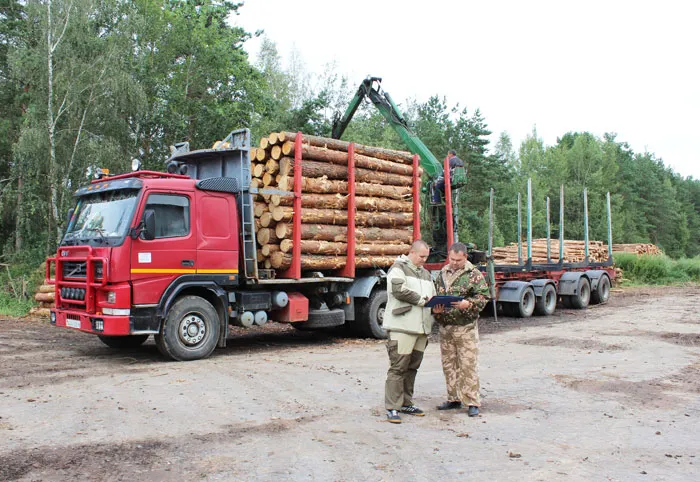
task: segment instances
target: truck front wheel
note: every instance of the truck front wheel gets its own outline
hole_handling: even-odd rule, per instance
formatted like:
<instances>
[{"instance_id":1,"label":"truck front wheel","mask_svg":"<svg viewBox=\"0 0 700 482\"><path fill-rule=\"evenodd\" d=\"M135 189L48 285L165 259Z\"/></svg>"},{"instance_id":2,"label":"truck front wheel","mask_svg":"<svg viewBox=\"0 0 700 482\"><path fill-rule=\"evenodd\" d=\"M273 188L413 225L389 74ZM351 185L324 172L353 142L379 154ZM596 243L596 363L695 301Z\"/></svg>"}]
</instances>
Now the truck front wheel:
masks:
<instances>
[{"instance_id":1,"label":"truck front wheel","mask_svg":"<svg viewBox=\"0 0 700 482\"><path fill-rule=\"evenodd\" d=\"M199 296L185 296L177 300L169 311L162 328L161 333L155 336L156 344L159 350L164 356L180 361L186 361L200 359L208 357L216 347L219 336L220 326L217 312L209 302Z\"/></svg>"},{"instance_id":2,"label":"truck front wheel","mask_svg":"<svg viewBox=\"0 0 700 482\"><path fill-rule=\"evenodd\" d=\"M356 319L354 323L360 336L382 339L387 338L387 332L382 327L387 300L387 292L383 289L375 289L366 300L362 300L356 299Z\"/></svg>"}]
</instances>

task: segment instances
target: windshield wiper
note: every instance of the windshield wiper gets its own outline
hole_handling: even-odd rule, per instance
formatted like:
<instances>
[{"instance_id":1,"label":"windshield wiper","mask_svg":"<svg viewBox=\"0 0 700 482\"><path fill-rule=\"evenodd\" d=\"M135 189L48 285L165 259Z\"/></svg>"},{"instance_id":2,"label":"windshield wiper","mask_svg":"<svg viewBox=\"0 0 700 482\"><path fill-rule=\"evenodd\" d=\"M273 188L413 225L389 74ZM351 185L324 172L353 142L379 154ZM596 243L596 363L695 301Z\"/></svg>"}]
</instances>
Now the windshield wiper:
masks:
<instances>
[{"instance_id":1,"label":"windshield wiper","mask_svg":"<svg viewBox=\"0 0 700 482\"><path fill-rule=\"evenodd\" d=\"M108 242L106 236L105 238L105 233L104 229L100 228L84 228L83 231L92 231L96 232L99 236L101 242L107 244Z\"/></svg>"}]
</instances>

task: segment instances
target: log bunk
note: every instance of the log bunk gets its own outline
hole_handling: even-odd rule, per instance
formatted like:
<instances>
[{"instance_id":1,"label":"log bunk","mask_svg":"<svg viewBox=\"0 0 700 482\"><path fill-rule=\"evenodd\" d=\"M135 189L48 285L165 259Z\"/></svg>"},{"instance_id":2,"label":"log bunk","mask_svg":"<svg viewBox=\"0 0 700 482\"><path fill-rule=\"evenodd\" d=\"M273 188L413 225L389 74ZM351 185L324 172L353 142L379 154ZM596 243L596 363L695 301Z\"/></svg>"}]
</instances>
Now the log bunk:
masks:
<instances>
[{"instance_id":1,"label":"log bunk","mask_svg":"<svg viewBox=\"0 0 700 482\"><path fill-rule=\"evenodd\" d=\"M254 209L259 268L273 270L281 278L301 278L301 270L330 271L339 276L354 276L356 268L386 268L392 265L398 255L407 254L413 241L420 237L419 200L421 173L418 157L406 152L361 145L333 139L296 133L279 132L262 138L258 148L251 148L251 187L258 188L259 193L254 200ZM285 194L266 193L266 190L278 190Z\"/></svg>"}]
</instances>

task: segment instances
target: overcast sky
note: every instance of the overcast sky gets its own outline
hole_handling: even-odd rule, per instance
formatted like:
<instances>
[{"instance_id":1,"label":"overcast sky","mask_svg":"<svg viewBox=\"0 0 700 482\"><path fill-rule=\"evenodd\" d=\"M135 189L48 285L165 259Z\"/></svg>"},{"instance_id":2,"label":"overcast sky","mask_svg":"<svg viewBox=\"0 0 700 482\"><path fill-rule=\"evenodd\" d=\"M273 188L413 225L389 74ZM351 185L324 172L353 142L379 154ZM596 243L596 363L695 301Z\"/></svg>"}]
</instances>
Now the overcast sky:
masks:
<instances>
[{"instance_id":1,"label":"overcast sky","mask_svg":"<svg viewBox=\"0 0 700 482\"><path fill-rule=\"evenodd\" d=\"M492 146L501 131L509 133L516 149L534 126L546 145L556 144L556 138L569 131L588 131L600 137L607 132L616 132L618 141L627 141L635 152L653 152L678 174L700 178L700 4L693 0L644 1L598 0L578 1L448 0L246 0L234 22L252 33L261 29L275 43L283 59L289 59L292 51L298 52L309 72L321 74L326 64L336 62L338 73L346 76L354 87L368 75L383 77L382 87L399 103L412 98L422 103L435 94L446 97L450 105L458 103L472 112L479 107L493 133ZM259 39L246 42L246 48L254 59L259 49Z\"/></svg>"}]
</instances>

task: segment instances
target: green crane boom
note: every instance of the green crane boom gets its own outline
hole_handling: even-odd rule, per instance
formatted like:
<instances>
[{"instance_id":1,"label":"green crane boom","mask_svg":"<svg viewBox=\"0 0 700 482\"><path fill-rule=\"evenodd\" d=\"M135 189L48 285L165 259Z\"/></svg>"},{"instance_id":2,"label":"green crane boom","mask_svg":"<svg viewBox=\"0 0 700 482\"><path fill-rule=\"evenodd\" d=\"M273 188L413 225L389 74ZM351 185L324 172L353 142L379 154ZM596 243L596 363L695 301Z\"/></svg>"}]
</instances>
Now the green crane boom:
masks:
<instances>
[{"instance_id":1,"label":"green crane boom","mask_svg":"<svg viewBox=\"0 0 700 482\"><path fill-rule=\"evenodd\" d=\"M340 139L362 101L367 97L373 103L391 126L399 135L412 153L419 155L421 164L428 175L434 179L443 174L442 164L416 135L410 128L407 122L387 92L381 90L381 78L375 77L367 77L362 83L342 117L335 119L333 123L332 138Z\"/></svg>"}]
</instances>

